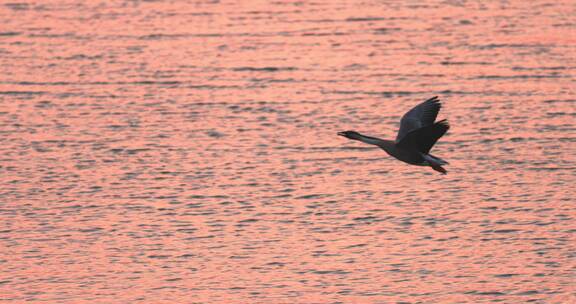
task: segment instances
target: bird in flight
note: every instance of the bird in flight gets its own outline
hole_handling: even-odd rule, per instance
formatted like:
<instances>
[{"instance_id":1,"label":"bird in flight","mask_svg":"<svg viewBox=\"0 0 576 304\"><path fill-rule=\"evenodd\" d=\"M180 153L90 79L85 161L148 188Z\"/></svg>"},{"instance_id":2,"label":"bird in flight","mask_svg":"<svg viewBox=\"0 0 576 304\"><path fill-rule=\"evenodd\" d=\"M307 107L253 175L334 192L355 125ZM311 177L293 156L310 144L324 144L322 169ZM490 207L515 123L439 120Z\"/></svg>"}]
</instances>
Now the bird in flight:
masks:
<instances>
[{"instance_id":1,"label":"bird in flight","mask_svg":"<svg viewBox=\"0 0 576 304\"><path fill-rule=\"evenodd\" d=\"M441 107L441 104L437 96L427 100L416 106L406 113L401 119L399 131L395 140L387 140L363 135L355 131L350 131L338 132L338 135L351 139L378 146L391 156L399 160L409 164L421 166L429 166L434 170L444 174L448 172L441 166L449 163L429 153L429 152L436 142L448 131L450 127L446 119L435 122Z\"/></svg>"}]
</instances>

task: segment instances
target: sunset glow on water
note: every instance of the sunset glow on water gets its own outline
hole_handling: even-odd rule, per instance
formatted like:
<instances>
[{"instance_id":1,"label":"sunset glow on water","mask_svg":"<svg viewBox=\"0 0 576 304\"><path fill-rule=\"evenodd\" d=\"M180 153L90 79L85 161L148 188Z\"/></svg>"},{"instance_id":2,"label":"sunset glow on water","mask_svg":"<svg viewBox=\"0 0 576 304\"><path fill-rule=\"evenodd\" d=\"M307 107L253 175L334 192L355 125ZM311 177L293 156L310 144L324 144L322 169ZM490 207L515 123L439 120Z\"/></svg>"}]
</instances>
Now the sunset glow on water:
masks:
<instances>
[{"instance_id":1,"label":"sunset glow on water","mask_svg":"<svg viewBox=\"0 0 576 304\"><path fill-rule=\"evenodd\" d=\"M576 189L576 6L573 1L330 1L308 2L266 1L22 1L0 3L0 302L89 303L576 303ZM397 161L379 149L337 136L338 131L352 130L387 139L395 139L401 116L415 105L435 95L444 103L438 119L448 119L452 127L431 152L449 162L447 175Z\"/></svg>"}]
</instances>

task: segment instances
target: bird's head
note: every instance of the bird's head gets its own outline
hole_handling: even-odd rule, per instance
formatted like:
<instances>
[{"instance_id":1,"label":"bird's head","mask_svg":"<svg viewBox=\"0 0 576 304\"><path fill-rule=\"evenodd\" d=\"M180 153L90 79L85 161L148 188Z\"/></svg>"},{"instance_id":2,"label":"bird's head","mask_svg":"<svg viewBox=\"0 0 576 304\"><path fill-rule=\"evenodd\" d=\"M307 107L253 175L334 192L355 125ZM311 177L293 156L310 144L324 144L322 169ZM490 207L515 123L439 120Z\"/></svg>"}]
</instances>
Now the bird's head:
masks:
<instances>
[{"instance_id":1,"label":"bird's head","mask_svg":"<svg viewBox=\"0 0 576 304\"><path fill-rule=\"evenodd\" d=\"M346 137L346 138L355 140L359 140L362 136L361 134L355 131L344 131L342 132L341 132L336 133L340 136Z\"/></svg>"}]
</instances>

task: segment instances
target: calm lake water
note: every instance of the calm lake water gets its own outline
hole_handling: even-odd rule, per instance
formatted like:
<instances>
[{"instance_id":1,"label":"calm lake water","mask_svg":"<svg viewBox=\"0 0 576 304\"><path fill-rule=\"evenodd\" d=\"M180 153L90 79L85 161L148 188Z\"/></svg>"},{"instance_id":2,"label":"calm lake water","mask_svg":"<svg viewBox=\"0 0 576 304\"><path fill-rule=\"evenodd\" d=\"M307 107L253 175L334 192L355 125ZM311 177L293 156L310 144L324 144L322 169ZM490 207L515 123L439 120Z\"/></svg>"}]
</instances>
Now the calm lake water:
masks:
<instances>
[{"instance_id":1,"label":"calm lake water","mask_svg":"<svg viewBox=\"0 0 576 304\"><path fill-rule=\"evenodd\" d=\"M13 0L0 3L0 302L92 303L576 303L576 6L573 0L495 1L147 1ZM453 127L432 152L450 162L447 175L396 161L378 149L336 136L337 131L353 130L393 140L402 114L425 99L438 95L444 104L439 118L448 118Z\"/></svg>"}]
</instances>

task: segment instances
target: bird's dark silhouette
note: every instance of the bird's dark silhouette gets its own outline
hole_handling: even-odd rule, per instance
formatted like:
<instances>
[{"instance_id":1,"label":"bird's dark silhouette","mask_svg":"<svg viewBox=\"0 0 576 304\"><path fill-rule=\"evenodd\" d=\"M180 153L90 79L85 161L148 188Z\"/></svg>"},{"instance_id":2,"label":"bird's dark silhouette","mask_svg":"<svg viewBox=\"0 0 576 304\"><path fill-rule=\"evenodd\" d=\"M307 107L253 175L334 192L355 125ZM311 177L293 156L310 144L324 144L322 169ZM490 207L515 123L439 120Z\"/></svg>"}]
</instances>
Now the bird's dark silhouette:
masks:
<instances>
[{"instance_id":1,"label":"bird's dark silhouette","mask_svg":"<svg viewBox=\"0 0 576 304\"><path fill-rule=\"evenodd\" d=\"M350 131L338 132L338 135L351 139L378 146L392 156L399 160L409 164L423 166L429 166L436 171L446 175L447 171L441 166L449 163L429 153L436 142L448 131L450 127L446 119L435 122L441 108L441 104L437 96L427 100L411 109L402 117L399 130L395 140L387 140L363 135L355 131Z\"/></svg>"}]
</instances>

